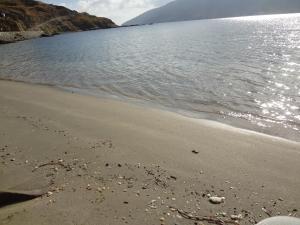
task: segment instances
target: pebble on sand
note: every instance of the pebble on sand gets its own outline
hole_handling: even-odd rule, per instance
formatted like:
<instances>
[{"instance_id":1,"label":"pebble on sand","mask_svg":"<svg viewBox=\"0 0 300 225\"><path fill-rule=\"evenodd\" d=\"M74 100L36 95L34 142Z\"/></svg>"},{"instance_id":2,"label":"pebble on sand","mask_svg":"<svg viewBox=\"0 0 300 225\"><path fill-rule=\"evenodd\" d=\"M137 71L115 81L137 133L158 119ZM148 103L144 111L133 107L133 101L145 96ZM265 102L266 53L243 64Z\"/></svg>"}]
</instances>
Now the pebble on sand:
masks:
<instances>
[{"instance_id":1,"label":"pebble on sand","mask_svg":"<svg viewBox=\"0 0 300 225\"><path fill-rule=\"evenodd\" d=\"M209 200L211 203L216 204L220 204L224 202L225 201L225 197L221 197L213 196L214 197L210 197Z\"/></svg>"},{"instance_id":2,"label":"pebble on sand","mask_svg":"<svg viewBox=\"0 0 300 225\"><path fill-rule=\"evenodd\" d=\"M239 215L231 215L231 219L234 220L239 220L243 219L243 215L241 214L237 214Z\"/></svg>"},{"instance_id":3,"label":"pebble on sand","mask_svg":"<svg viewBox=\"0 0 300 225\"><path fill-rule=\"evenodd\" d=\"M160 219L161 222L164 222L165 220L164 216L163 218L162 216Z\"/></svg>"}]
</instances>

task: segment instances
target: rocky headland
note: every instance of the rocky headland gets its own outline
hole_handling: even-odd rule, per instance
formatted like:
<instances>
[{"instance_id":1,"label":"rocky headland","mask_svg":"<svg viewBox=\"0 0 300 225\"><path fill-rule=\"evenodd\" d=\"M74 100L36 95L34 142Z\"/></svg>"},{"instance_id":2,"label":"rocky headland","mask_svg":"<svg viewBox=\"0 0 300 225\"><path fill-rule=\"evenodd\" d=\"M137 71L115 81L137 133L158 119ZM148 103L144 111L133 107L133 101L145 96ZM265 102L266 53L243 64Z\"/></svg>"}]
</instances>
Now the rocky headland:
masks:
<instances>
[{"instance_id":1,"label":"rocky headland","mask_svg":"<svg viewBox=\"0 0 300 225\"><path fill-rule=\"evenodd\" d=\"M1 0L0 5L0 43L8 43L37 37L50 36L66 32L84 31L98 29L114 28L118 26L111 20L107 18L93 16L86 13L80 13L62 6L58 6L50 4L46 4L35 0L17 0L13 1L9 0Z\"/></svg>"}]
</instances>

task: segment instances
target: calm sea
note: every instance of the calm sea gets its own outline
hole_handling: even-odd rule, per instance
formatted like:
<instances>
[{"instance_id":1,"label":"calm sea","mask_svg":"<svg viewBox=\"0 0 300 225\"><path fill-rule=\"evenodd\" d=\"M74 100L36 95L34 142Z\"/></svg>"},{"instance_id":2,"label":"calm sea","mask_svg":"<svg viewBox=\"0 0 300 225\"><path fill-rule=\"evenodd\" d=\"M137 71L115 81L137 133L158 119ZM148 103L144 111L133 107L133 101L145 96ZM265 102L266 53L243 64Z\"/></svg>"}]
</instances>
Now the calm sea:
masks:
<instances>
[{"instance_id":1,"label":"calm sea","mask_svg":"<svg viewBox=\"0 0 300 225\"><path fill-rule=\"evenodd\" d=\"M0 46L0 78L53 85L93 95L110 96L161 107L190 116L218 121L236 126L286 138L300 141L300 13L290 15L262 16L169 23L144 26L66 34L53 37L32 40Z\"/></svg>"}]
</instances>

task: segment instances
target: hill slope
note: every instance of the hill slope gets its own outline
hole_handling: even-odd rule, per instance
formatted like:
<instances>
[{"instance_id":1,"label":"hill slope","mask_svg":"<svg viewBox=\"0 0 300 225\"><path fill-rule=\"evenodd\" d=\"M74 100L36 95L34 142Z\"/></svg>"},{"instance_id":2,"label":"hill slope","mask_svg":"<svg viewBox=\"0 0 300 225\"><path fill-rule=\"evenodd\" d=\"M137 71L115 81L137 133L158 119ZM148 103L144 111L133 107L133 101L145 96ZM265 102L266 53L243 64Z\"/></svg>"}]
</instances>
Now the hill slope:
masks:
<instances>
[{"instance_id":1,"label":"hill slope","mask_svg":"<svg viewBox=\"0 0 300 225\"><path fill-rule=\"evenodd\" d=\"M291 13L296 13L300 12L300 0L176 0L164 6L149 11L123 24L126 25L136 25L167 22L204 19L221 18L243 16L268 14Z\"/></svg>"},{"instance_id":2,"label":"hill slope","mask_svg":"<svg viewBox=\"0 0 300 225\"><path fill-rule=\"evenodd\" d=\"M0 32L14 32L35 31L44 33L45 35L49 35L69 31L82 31L94 29L111 28L116 26L114 22L109 19L100 17L92 16L86 13L79 13L61 6L57 6L32 0L0 0Z\"/></svg>"}]
</instances>

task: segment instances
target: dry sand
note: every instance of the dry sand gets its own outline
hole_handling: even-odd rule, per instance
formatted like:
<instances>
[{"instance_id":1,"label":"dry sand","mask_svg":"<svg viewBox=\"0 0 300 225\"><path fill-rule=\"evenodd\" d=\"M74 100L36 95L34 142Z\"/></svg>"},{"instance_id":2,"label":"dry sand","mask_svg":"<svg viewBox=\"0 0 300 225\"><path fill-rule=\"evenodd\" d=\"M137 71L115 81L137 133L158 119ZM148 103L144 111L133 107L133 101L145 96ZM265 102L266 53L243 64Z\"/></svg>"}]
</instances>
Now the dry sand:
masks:
<instances>
[{"instance_id":1,"label":"dry sand","mask_svg":"<svg viewBox=\"0 0 300 225\"><path fill-rule=\"evenodd\" d=\"M0 81L0 192L47 193L31 200L8 205L0 202L0 224L94 225L115 225L122 224L141 225L164 224L168 225L207 224L207 222L197 222L192 219L207 217L233 222L231 215L242 215L242 220L234 219L240 224L253 224L271 215L290 215L299 216L300 204L300 144L282 139L259 134L211 122L188 118L172 113L112 100L102 99L65 92L54 88L6 81ZM225 201L220 204L209 203L209 196L225 197Z\"/></svg>"}]
</instances>

